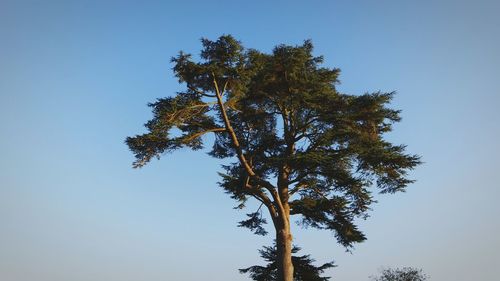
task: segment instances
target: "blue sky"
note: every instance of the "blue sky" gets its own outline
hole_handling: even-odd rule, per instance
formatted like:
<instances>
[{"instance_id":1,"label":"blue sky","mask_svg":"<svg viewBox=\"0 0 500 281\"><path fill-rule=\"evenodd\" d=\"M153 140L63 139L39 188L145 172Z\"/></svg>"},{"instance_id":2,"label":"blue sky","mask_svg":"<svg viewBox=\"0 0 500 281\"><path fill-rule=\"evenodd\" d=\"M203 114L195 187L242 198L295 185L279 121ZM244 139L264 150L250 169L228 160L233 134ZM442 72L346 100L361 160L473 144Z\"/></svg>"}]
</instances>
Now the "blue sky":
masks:
<instances>
[{"instance_id":1,"label":"blue sky","mask_svg":"<svg viewBox=\"0 0 500 281\"><path fill-rule=\"evenodd\" d=\"M499 187L500 88L498 84L500 4L496 1L140 1L15 1L0 1L0 224L0 279L5 281L214 280L249 280L235 269L261 262L256 249L271 242L271 237L259 237L235 226L245 213L233 210L234 202L217 187L219 162L200 152L179 151L136 171L130 167L134 157L123 143L125 137L142 132L142 124L151 116L146 104L181 89L171 72L169 59L181 49L198 55L201 36L214 39L223 34L232 34L246 46L266 51L280 43L299 44L305 39L313 39L316 55L325 55L325 66L342 68L340 91L356 94L372 91L397 91L393 106L402 110L403 120L389 137L394 142L407 144L409 152L422 155L424 163L411 176L418 180L403 194L379 196L369 219L359 223L369 239L348 254L339 246L330 233L294 228L296 243L320 262L335 260L339 267L327 272L337 280L366 280L382 266L413 266L422 268L436 281L497 280L499 273L500 252Z\"/></svg>"}]
</instances>

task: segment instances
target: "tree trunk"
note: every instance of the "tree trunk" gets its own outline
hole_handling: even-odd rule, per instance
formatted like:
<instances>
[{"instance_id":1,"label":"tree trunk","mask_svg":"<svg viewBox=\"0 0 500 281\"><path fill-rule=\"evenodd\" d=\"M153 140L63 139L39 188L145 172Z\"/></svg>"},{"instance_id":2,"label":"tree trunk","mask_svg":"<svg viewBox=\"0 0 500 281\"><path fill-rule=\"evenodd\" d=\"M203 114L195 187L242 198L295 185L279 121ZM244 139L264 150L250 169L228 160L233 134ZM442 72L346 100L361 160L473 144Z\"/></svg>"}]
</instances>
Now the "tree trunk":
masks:
<instances>
[{"instance_id":1,"label":"tree trunk","mask_svg":"<svg viewBox=\"0 0 500 281\"><path fill-rule=\"evenodd\" d=\"M278 281L293 281L293 274L294 270L292 262L292 236L290 232L290 225L285 223L285 227L281 229L277 230L276 236L277 254L278 276Z\"/></svg>"},{"instance_id":2,"label":"tree trunk","mask_svg":"<svg viewBox=\"0 0 500 281\"><path fill-rule=\"evenodd\" d=\"M290 207L288 202L289 198L288 187L288 178L290 170L289 166L285 164L283 168L280 171L277 184L278 188L279 196L282 206L282 211L276 231L277 258L278 272L278 281L294 281L293 277L294 269L292 261L292 237L290 227Z\"/></svg>"}]
</instances>

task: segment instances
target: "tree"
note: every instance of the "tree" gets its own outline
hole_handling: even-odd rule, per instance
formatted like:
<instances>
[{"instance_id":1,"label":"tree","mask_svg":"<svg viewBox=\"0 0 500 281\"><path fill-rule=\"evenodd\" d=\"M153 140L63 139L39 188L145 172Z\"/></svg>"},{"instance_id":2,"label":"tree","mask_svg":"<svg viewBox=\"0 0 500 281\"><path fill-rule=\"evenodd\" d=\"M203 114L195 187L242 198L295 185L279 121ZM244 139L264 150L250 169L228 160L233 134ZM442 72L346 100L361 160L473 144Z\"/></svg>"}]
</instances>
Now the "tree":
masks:
<instances>
[{"instance_id":1,"label":"tree","mask_svg":"<svg viewBox=\"0 0 500 281\"><path fill-rule=\"evenodd\" d=\"M303 225L333 231L338 242L348 249L367 238L353 222L357 217L366 217L370 206L374 201L371 188L376 185L382 193L394 193L403 190L413 180L407 179L407 172L419 163L419 156L405 154L405 145L394 145L383 139L383 135L391 130L393 123L400 121L399 111L387 107L394 93L375 92L356 96L338 92L335 87L338 83L339 69L322 67L323 58L312 56L313 46L310 40L299 46L278 45L270 54L251 49L246 49L233 37L226 35L215 41L202 39L201 59L196 63L190 55L182 52L172 59L175 76L186 86L186 90L171 97L161 98L150 104L154 117L145 124L147 133L126 138L126 143L135 155L134 167L141 167L154 158L183 147L197 150L203 148L203 135L214 133L214 140L210 155L214 157L235 159L232 164L224 165L220 186L238 202L238 208L243 208L250 197L259 201L267 210L275 230L277 254L278 281L293 281L291 216L298 216ZM261 235L267 233L263 226L266 222L259 211L248 214L249 218L239 224Z\"/></svg>"},{"instance_id":2,"label":"tree","mask_svg":"<svg viewBox=\"0 0 500 281\"><path fill-rule=\"evenodd\" d=\"M292 263L294 267L294 280L299 281L328 281L330 277L322 277L321 274L327 269L335 266L332 261L319 266L314 266L315 259L311 259L309 255L297 256L292 256ZM259 251L262 258L267 262L267 266L252 266L244 269L240 269L240 273L249 273L251 278L256 281L276 281L278 268L277 261L277 255L276 244L272 247L264 247L264 249ZM292 248L292 254L297 253L301 249L294 245Z\"/></svg>"},{"instance_id":3,"label":"tree","mask_svg":"<svg viewBox=\"0 0 500 281\"><path fill-rule=\"evenodd\" d=\"M414 268L410 267L405 267L401 268L391 268L381 269L380 276L376 277L372 277L371 280L376 281L424 281L428 279L428 276L419 269Z\"/></svg>"}]
</instances>

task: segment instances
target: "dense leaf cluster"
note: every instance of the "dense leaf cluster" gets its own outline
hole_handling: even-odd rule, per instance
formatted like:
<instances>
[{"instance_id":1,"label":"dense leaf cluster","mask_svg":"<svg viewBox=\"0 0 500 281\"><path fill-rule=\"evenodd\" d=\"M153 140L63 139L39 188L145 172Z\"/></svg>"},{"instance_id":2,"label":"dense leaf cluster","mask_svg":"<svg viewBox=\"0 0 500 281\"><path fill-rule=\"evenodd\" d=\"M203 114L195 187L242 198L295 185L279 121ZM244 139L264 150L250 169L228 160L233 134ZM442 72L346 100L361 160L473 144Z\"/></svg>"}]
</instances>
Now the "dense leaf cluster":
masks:
<instances>
[{"instance_id":1,"label":"dense leaf cluster","mask_svg":"<svg viewBox=\"0 0 500 281\"><path fill-rule=\"evenodd\" d=\"M127 138L126 142L136 157L135 167L143 166L153 158L181 147L200 149L204 146L203 135L214 132L215 136L210 153L213 157L238 159L225 167L219 184L243 207L250 196L264 203L273 219L284 215L278 212L286 203L292 216L297 216L303 225L333 231L339 243L348 248L366 238L354 223L357 217L367 217L370 206L374 201L373 191L376 186L381 193L402 192L411 181L406 173L420 163L418 156L405 153L405 145L393 145L384 138L385 133L390 132L394 123L400 121L400 112L388 107L394 93L373 92L360 95L351 95L339 92L336 87L340 70L322 66L323 58L313 55L313 45L309 40L298 46L278 45L270 54L244 48L232 36L223 36L215 41L202 39L201 59L196 63L189 54L181 53L172 59L174 72L180 83L186 84L186 90L172 97L160 99L149 105L153 111L153 117L146 125L147 133ZM241 222L240 226L248 227L258 234L267 233L261 226L266 220L251 213L249 219Z\"/></svg>"}]
</instances>

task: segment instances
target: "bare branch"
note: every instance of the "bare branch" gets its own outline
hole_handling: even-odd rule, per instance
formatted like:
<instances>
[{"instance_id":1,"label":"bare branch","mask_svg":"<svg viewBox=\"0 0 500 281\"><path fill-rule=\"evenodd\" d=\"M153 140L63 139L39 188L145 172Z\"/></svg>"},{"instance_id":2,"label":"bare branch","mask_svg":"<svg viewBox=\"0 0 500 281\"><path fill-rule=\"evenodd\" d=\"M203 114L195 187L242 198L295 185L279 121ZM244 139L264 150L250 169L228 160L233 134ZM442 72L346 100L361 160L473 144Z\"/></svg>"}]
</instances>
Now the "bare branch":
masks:
<instances>
[{"instance_id":1,"label":"bare branch","mask_svg":"<svg viewBox=\"0 0 500 281\"><path fill-rule=\"evenodd\" d=\"M228 86L229 78L224 84L221 94L222 95L226 92L227 84Z\"/></svg>"}]
</instances>

